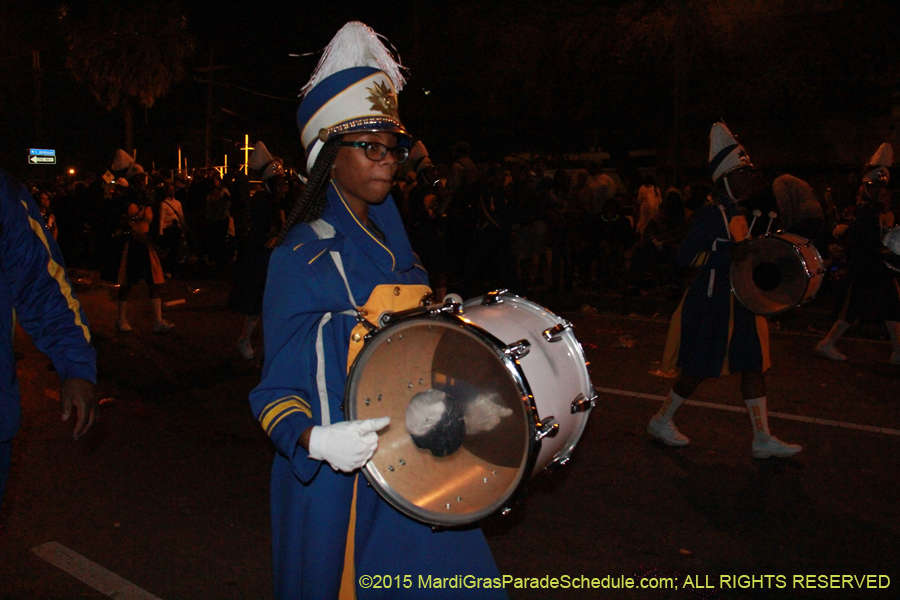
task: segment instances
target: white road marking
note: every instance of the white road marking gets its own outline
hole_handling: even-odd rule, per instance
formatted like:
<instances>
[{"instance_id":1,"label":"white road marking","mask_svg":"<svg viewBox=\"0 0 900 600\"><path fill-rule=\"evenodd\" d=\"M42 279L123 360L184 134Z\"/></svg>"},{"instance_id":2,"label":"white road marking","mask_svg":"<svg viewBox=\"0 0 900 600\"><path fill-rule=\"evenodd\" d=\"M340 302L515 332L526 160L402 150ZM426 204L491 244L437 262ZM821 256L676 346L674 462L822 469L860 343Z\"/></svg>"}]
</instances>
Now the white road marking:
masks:
<instances>
[{"instance_id":1,"label":"white road marking","mask_svg":"<svg viewBox=\"0 0 900 600\"><path fill-rule=\"evenodd\" d=\"M889 435L900 436L900 430L818 418L770 411L767 416L771 417L810 423L885 434ZM666 400L665 396L598 387L594 387L596 391L600 393L659 401L661 402ZM746 408L736 406L692 400L687 400L685 404L726 411L746 413Z\"/></svg>"},{"instance_id":2,"label":"white road marking","mask_svg":"<svg viewBox=\"0 0 900 600\"><path fill-rule=\"evenodd\" d=\"M162 600L140 588L72 550L54 541L37 546L31 549L33 553L105 595L116 600Z\"/></svg>"}]
</instances>

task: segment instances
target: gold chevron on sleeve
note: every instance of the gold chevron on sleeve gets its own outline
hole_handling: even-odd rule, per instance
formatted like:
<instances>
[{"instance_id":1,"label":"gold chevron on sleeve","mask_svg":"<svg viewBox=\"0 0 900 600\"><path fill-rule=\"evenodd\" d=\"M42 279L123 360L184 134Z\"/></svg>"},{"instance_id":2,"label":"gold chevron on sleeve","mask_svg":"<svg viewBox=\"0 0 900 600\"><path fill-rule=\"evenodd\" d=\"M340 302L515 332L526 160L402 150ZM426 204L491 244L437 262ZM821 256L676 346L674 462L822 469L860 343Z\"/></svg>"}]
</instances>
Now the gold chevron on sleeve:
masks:
<instances>
[{"instance_id":1,"label":"gold chevron on sleeve","mask_svg":"<svg viewBox=\"0 0 900 600\"><path fill-rule=\"evenodd\" d=\"M697 254L692 262L691 266L695 267L705 265L707 261L709 253L704 251L702 251Z\"/></svg>"},{"instance_id":2,"label":"gold chevron on sleeve","mask_svg":"<svg viewBox=\"0 0 900 600\"><path fill-rule=\"evenodd\" d=\"M290 396L278 399L266 406L260 414L259 419L262 426L267 433L271 433L274 428L282 419L290 414L300 412L312 418L312 412L308 403L297 396Z\"/></svg>"}]
</instances>

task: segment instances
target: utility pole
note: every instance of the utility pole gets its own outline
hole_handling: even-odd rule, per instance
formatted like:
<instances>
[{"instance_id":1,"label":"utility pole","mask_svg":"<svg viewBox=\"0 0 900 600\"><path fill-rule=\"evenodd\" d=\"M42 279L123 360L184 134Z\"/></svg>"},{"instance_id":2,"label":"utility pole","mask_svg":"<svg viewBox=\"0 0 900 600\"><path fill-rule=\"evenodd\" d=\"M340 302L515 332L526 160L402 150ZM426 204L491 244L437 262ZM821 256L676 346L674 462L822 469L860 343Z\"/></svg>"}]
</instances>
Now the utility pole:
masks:
<instances>
[{"instance_id":1,"label":"utility pole","mask_svg":"<svg viewBox=\"0 0 900 600\"><path fill-rule=\"evenodd\" d=\"M209 66L195 69L198 72L204 72L208 73L208 79L205 80L194 77L196 81L208 84L208 94L205 141L205 168L209 169L211 161L211 132L213 109L213 87L216 83L214 80L214 71L228 68L224 65L214 65L213 50L210 48L209 59Z\"/></svg>"},{"instance_id":2,"label":"utility pole","mask_svg":"<svg viewBox=\"0 0 900 600\"><path fill-rule=\"evenodd\" d=\"M35 119L35 141L42 144L42 130L41 87L41 76L40 51L36 49L32 51L32 61L34 81L35 97L34 103Z\"/></svg>"},{"instance_id":3,"label":"utility pole","mask_svg":"<svg viewBox=\"0 0 900 600\"><path fill-rule=\"evenodd\" d=\"M210 163L211 126L212 110L213 76L213 68L214 64L213 59L213 50L210 48L208 74L209 79L208 90L208 99L206 121L205 144L205 168L209 169Z\"/></svg>"},{"instance_id":4,"label":"utility pole","mask_svg":"<svg viewBox=\"0 0 900 600\"><path fill-rule=\"evenodd\" d=\"M686 8L683 0L677 0L675 4L674 27L674 73L673 114L674 125L673 144L673 153L674 171L671 183L677 186L681 186L681 172L682 164L681 149L684 118L683 119L686 68L685 63L685 33L684 24Z\"/></svg>"}]
</instances>

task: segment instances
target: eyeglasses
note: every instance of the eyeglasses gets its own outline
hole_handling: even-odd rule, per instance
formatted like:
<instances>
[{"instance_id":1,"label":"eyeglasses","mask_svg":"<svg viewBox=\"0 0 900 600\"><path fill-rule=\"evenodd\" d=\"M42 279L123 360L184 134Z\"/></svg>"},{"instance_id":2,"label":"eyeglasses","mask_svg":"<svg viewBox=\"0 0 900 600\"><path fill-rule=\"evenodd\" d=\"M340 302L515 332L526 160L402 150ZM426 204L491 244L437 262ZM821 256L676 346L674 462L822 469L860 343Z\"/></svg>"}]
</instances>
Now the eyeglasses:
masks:
<instances>
[{"instance_id":1,"label":"eyeglasses","mask_svg":"<svg viewBox=\"0 0 900 600\"><path fill-rule=\"evenodd\" d=\"M384 144L376 142L358 141L339 141L337 145L342 146L360 148L364 149L366 157L372 161L382 161L390 151L397 163L401 163L405 162L409 154L409 147L401 146L388 147Z\"/></svg>"}]
</instances>

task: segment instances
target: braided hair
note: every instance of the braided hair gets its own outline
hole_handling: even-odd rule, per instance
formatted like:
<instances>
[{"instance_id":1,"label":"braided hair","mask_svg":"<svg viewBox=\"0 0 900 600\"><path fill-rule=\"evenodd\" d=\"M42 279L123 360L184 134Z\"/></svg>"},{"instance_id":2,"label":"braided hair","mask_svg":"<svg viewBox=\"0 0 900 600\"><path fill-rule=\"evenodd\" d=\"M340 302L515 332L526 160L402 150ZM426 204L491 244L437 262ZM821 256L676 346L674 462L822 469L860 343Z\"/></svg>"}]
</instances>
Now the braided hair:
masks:
<instances>
[{"instance_id":1,"label":"braided hair","mask_svg":"<svg viewBox=\"0 0 900 600\"><path fill-rule=\"evenodd\" d=\"M280 245L291 228L298 223L316 221L321 215L327 201L325 189L330 179L331 167L340 148L335 138L325 143L318 156L310 173L310 177L304 190L293 205L277 238L277 245Z\"/></svg>"}]
</instances>

